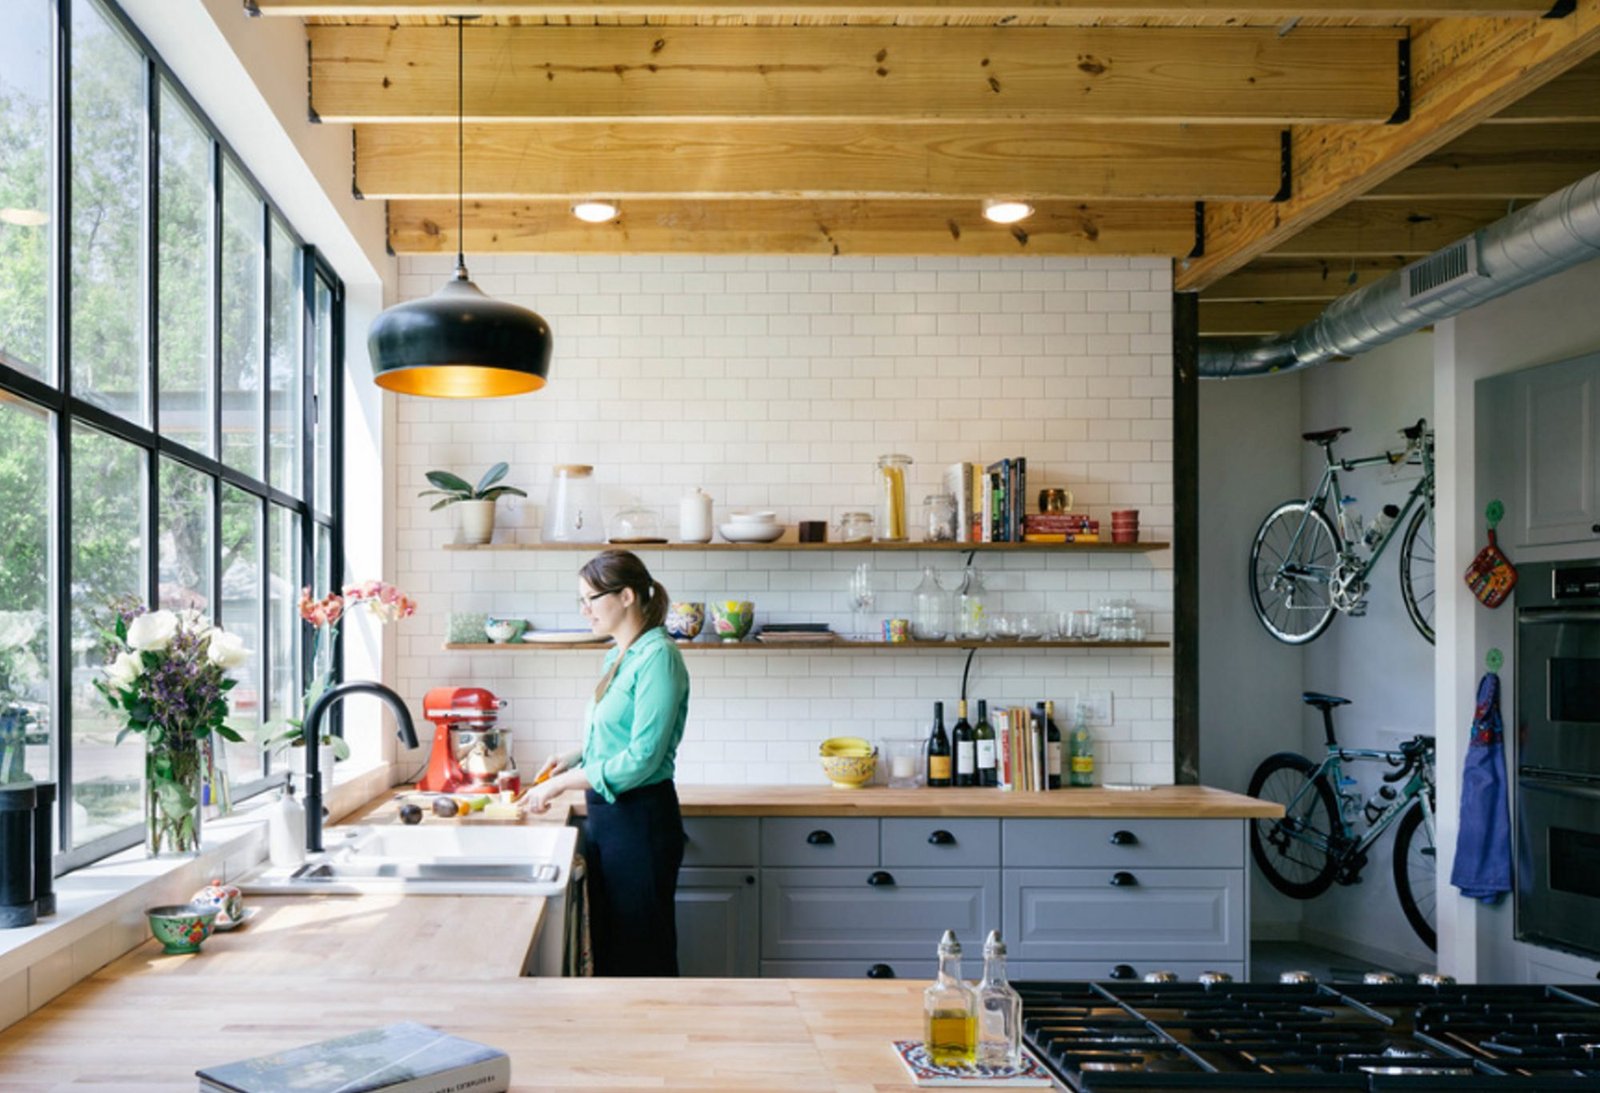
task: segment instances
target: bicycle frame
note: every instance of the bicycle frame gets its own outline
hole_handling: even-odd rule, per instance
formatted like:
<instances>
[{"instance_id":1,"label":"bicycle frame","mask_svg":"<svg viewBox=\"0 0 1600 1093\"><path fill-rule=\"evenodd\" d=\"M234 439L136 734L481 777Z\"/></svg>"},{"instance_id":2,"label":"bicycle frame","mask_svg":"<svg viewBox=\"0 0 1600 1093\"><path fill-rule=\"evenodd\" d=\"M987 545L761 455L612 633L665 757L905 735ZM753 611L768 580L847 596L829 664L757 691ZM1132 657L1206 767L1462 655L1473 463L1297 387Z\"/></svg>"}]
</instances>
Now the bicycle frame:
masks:
<instances>
[{"instance_id":1,"label":"bicycle frame","mask_svg":"<svg viewBox=\"0 0 1600 1093\"><path fill-rule=\"evenodd\" d=\"M1435 817L1427 791L1431 784L1428 775L1432 768L1431 756L1419 762L1393 800L1357 840L1355 827L1344 816L1342 806L1335 809L1335 820L1340 827L1331 845L1321 845L1321 840L1300 830L1290 832L1294 837L1315 846L1338 859L1364 854L1415 802L1420 801L1424 814L1424 822L1431 844L1436 838ZM1335 789L1336 803L1339 797L1338 790L1345 760L1382 760L1395 767L1406 761L1403 753L1388 750L1339 747L1329 749L1316 770L1285 807L1291 816L1305 793L1315 793L1314 784L1323 780Z\"/></svg>"}]
</instances>

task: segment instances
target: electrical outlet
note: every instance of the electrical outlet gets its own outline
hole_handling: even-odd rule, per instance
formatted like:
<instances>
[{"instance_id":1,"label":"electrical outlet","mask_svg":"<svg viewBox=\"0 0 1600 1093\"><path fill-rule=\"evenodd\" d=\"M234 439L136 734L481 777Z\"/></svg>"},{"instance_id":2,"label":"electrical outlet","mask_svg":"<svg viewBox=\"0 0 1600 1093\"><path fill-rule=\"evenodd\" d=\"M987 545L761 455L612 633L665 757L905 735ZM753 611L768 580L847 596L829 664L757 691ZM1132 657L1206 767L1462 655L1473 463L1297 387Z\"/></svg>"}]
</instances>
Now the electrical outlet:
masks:
<instances>
[{"instance_id":1,"label":"electrical outlet","mask_svg":"<svg viewBox=\"0 0 1600 1093\"><path fill-rule=\"evenodd\" d=\"M1079 704L1084 705L1086 725L1103 727L1113 724L1113 693L1108 691L1090 691L1080 692L1074 696L1074 711Z\"/></svg>"}]
</instances>

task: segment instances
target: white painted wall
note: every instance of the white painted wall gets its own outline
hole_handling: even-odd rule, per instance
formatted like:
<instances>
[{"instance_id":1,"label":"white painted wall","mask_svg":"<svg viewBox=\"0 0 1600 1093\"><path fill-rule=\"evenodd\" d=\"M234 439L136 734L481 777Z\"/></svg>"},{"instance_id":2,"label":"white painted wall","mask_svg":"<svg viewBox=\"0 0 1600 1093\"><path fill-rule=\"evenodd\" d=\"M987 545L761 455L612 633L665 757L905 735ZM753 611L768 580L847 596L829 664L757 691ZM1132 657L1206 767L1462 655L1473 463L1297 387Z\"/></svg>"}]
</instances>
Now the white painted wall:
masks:
<instances>
[{"instance_id":1,"label":"white painted wall","mask_svg":"<svg viewBox=\"0 0 1600 1093\"><path fill-rule=\"evenodd\" d=\"M421 601L419 616L400 625L399 689L414 705L432 685L481 683L512 702L506 716L524 764L580 741L584 703L598 673L599 652L471 652L442 650L451 611L531 617L540 628L581 626L573 601L583 553L445 553L455 520L414 496L434 467L473 476L502 458L531 499L516 509L502 504L501 539L535 538L552 464L593 463L607 515L639 501L658 510L672 535L680 495L704 485L718 509L773 508L785 523L874 506L875 457L893 450L913 456L908 492L916 506L951 462L1027 457L1030 489L1065 484L1108 531L1112 508L1139 508L1146 537L1171 539L1170 271L1163 261L708 258L499 258L470 261L483 290L540 311L557 338L549 385L535 395L491 402L402 399L388 463L398 482L395 579ZM815 746L828 735L923 736L934 700L958 698L965 654L954 651L907 654L775 651L691 656L694 691L678 775L685 782L822 783ZM1113 691L1115 724L1099 732L1103 779L1172 781L1172 666L1169 652L978 653L968 693L1010 705L1051 698L1061 705L1082 688ZM873 618L908 614L923 565L933 565L953 587L962 557L951 553L646 553L644 558L677 599L753 599L758 622L812 620L850 630L846 575L861 561L877 566L881 593ZM1171 554L978 556L996 610L1063 611L1115 593L1137 599L1152 635L1171 638ZM452 272L448 257L402 260L402 296L426 295Z\"/></svg>"},{"instance_id":2,"label":"white painted wall","mask_svg":"<svg viewBox=\"0 0 1600 1093\"><path fill-rule=\"evenodd\" d=\"M1322 472L1321 450L1301 439L1301 433L1343 425L1352 429L1336 444L1336 453L1353 457L1401 447L1397 429L1431 413L1431 347L1429 335L1417 334L1358 358L1285 375L1225 382L1207 381L1201 386L1201 776L1207 783L1244 791L1255 766L1272 751L1289 750L1319 757L1323 739L1319 715L1301 704L1301 691L1320 690L1352 699L1335 717L1342 743L1385 748L1432 725L1431 649L1412 627L1398 593L1398 540L1379 565L1365 618L1336 618L1327 633L1306 647L1288 647L1268 637L1250 610L1246 577L1249 547L1261 519L1277 502L1308 494ZM1389 836L1374 849L1363 885L1339 888L1306 903L1284 898L1256 875L1251 893L1256 938L1302 937L1351 954L1353 967L1390 963L1402 966L1428 956L1399 912L1390 877ZM1382 468L1344 475L1342 485L1370 518L1389 500L1400 503L1411 484ZM1366 794L1377 788L1380 771L1351 765Z\"/></svg>"}]
</instances>

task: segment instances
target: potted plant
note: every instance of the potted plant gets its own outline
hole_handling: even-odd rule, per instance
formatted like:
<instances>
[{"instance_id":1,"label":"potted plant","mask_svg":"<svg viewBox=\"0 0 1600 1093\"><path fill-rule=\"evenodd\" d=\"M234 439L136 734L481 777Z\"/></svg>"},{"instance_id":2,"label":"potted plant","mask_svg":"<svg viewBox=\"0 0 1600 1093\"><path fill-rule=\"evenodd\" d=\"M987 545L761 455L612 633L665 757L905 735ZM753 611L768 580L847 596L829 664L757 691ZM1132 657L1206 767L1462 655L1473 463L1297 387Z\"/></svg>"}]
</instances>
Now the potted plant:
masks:
<instances>
[{"instance_id":1,"label":"potted plant","mask_svg":"<svg viewBox=\"0 0 1600 1093\"><path fill-rule=\"evenodd\" d=\"M415 614L417 603L391 584L370 580L345 586L342 593L331 592L320 600L312 600L309 587L303 588L299 603L299 611L304 622L313 627L313 641L310 658L311 678L302 700L302 716L332 684L334 673L333 650L340 622L348 610L363 605L379 624L397 621ZM264 726L259 741L263 748L288 753L290 771L303 775L306 769L303 716L269 723ZM350 749L343 737L327 731L320 734L319 776L325 787L332 784L334 762L350 757Z\"/></svg>"},{"instance_id":2,"label":"potted plant","mask_svg":"<svg viewBox=\"0 0 1600 1093\"><path fill-rule=\"evenodd\" d=\"M475 486L453 473L439 470L426 472L426 478L436 488L422 491L417 496L441 496L429 509L435 511L453 504L461 505L461 542L471 544L485 544L491 540L494 528L495 502L501 495L527 496L526 492L516 487L498 484L508 471L508 463L500 462L489 468Z\"/></svg>"}]
</instances>

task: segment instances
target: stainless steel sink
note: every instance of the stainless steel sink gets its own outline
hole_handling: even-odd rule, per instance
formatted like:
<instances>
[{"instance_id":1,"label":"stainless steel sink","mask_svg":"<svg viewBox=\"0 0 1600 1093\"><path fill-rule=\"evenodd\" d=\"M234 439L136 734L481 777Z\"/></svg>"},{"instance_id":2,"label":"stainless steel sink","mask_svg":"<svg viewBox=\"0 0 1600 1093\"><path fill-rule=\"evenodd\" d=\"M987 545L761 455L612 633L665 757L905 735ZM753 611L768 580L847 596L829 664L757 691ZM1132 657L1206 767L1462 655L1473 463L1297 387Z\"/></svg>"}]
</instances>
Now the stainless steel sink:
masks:
<instances>
[{"instance_id":1,"label":"stainless steel sink","mask_svg":"<svg viewBox=\"0 0 1600 1093\"><path fill-rule=\"evenodd\" d=\"M559 879L561 871L557 865L547 862L355 860L351 861L323 861L302 865L288 876L291 882L317 882L338 883L369 880L391 880L404 882L513 883L548 885Z\"/></svg>"}]
</instances>

